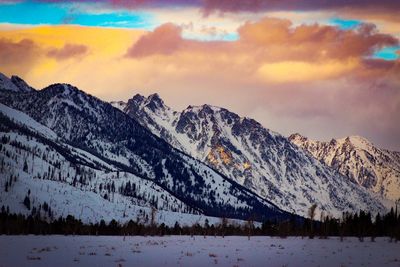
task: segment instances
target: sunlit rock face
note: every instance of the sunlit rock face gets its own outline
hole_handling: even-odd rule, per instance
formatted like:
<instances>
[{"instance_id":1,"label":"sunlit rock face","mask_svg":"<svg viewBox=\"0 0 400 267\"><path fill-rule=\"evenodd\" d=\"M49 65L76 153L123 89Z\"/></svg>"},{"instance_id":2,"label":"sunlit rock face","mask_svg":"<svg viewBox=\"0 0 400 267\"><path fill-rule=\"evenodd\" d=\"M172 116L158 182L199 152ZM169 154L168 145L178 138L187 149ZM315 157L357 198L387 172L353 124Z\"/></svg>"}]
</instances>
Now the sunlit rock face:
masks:
<instances>
[{"instance_id":1,"label":"sunlit rock face","mask_svg":"<svg viewBox=\"0 0 400 267\"><path fill-rule=\"evenodd\" d=\"M340 139L333 139L328 142L315 141L298 134L294 134L289 137L291 142L306 150L316 158L321 161L330 166L349 178L356 183L366 188L372 192L379 194L387 199L395 201L400 198L400 153L378 148L366 139L359 136L352 136Z\"/></svg>"},{"instance_id":2,"label":"sunlit rock face","mask_svg":"<svg viewBox=\"0 0 400 267\"><path fill-rule=\"evenodd\" d=\"M328 167L303 150L290 142L287 138L264 127L253 119L242 117L226 109L209 105L191 106L180 112L171 109L155 94L148 97L137 95L129 100L124 111L129 115L137 120L155 134L165 140L173 146L202 161L214 169L224 174L234 181L244 186L283 209L306 216L308 209L313 203L317 203L319 208L334 216L341 216L343 211L355 211L359 209L369 209L366 200L371 198L369 193L336 171Z\"/></svg>"}]
</instances>

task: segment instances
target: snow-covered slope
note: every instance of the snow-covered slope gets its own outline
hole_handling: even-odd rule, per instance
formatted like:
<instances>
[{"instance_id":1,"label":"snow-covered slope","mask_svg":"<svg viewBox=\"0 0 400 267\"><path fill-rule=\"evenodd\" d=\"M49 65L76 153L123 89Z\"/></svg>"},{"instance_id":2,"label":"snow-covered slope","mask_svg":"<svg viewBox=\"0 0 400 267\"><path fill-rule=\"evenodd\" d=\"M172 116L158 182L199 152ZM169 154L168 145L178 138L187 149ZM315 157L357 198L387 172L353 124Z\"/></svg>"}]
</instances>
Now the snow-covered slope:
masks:
<instances>
[{"instance_id":1,"label":"snow-covered slope","mask_svg":"<svg viewBox=\"0 0 400 267\"><path fill-rule=\"evenodd\" d=\"M357 211L361 209L376 212L384 212L385 210L380 202L367 191L355 184L339 173L323 164L301 149L290 143L288 139L281 135L265 128L255 120L241 117L225 109L208 105L198 106L190 106L181 112L177 112L166 106L161 98L156 93L147 97L136 95L128 101L124 111L158 136L195 158L202 161L242 185L285 210L306 216L309 208L312 204L316 203L320 209L335 216L341 216L343 211Z\"/></svg>"},{"instance_id":2,"label":"snow-covered slope","mask_svg":"<svg viewBox=\"0 0 400 267\"><path fill-rule=\"evenodd\" d=\"M337 170L344 175L351 178L355 182L373 192L379 194L384 197L394 201L400 198L400 153L378 148L366 139L359 136L352 136L340 139L333 139L329 142L322 142L312 140L299 134L293 134L288 138L292 143L310 152L314 157Z\"/></svg>"},{"instance_id":3,"label":"snow-covered slope","mask_svg":"<svg viewBox=\"0 0 400 267\"><path fill-rule=\"evenodd\" d=\"M263 199L204 164L177 150L161 139L157 137L126 114L110 105L67 84L55 84L39 91L32 91L28 93L15 93L10 90L4 90L0 95L4 118L25 124L23 132L33 130L42 132L46 140L41 142L48 143L64 158L52 159L54 171L47 171L51 178L58 175L69 184L80 181L80 177L74 180L76 171L63 171L64 164L82 165L98 171L90 171L85 174L86 181L98 177L96 185L88 184L85 190L99 192L99 184L114 179L107 173L116 172L127 177L144 189L144 184L149 183L148 188L152 185L165 192L175 199L180 201L181 206L168 208L174 210L199 213L203 215L246 219L253 215L258 221L268 218L286 218L290 215L282 211L273 204ZM21 137L21 131L12 123L12 129L5 129L5 133L14 132L17 138L22 138L19 146L25 147L31 141L31 137ZM31 165L26 173L30 176L34 176L42 166ZM128 180L121 179L114 182L115 191L118 191L120 186L124 189ZM17 153L12 157L20 162L26 159L30 155ZM162 198L152 193L150 188L141 193ZM51 151L44 147L38 158ZM89 206L96 201L89 201ZM153 199L145 198L152 203ZM105 196L101 193L97 198ZM172 199L166 201L171 204Z\"/></svg>"},{"instance_id":4,"label":"snow-covered slope","mask_svg":"<svg viewBox=\"0 0 400 267\"><path fill-rule=\"evenodd\" d=\"M52 209L51 217L72 215L86 222L98 222L102 219L109 221L114 218L120 221L135 220L145 220L150 214L151 207L158 209L160 222L174 223L173 218L180 218L178 212L192 214L195 218L199 218L199 212L193 209L151 181L145 180L131 173L118 171L115 167L103 161L95 156L63 142L54 132L21 112L9 108L0 103L0 116L2 123L0 127L0 205L8 206L12 212L30 214L34 208L38 209L46 202ZM31 203L31 210L23 205L24 196L29 196ZM42 210L41 215L49 218L49 214Z\"/></svg>"}]
</instances>

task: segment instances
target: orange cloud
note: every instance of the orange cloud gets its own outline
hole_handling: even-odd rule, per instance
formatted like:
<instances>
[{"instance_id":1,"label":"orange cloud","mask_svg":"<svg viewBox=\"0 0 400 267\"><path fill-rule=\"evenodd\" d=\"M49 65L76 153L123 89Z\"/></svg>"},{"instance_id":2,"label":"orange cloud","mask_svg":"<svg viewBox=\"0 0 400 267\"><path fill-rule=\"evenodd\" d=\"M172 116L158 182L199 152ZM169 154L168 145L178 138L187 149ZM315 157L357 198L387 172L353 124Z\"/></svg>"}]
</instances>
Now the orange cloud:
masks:
<instances>
[{"instance_id":1,"label":"orange cloud","mask_svg":"<svg viewBox=\"0 0 400 267\"><path fill-rule=\"evenodd\" d=\"M154 31L147 34L140 38L127 52L126 56L131 57L142 57L154 54L162 54L167 55L172 53L180 47L183 42L181 35L181 28L171 23L167 23L162 25L154 30Z\"/></svg>"},{"instance_id":2,"label":"orange cloud","mask_svg":"<svg viewBox=\"0 0 400 267\"><path fill-rule=\"evenodd\" d=\"M336 78L357 68L359 62L356 60L351 60L347 61L329 61L322 63L315 63L295 61L285 61L273 63L268 63L261 65L257 72L261 79L264 79L269 82L277 83L300 82L322 80Z\"/></svg>"},{"instance_id":3,"label":"orange cloud","mask_svg":"<svg viewBox=\"0 0 400 267\"><path fill-rule=\"evenodd\" d=\"M400 42L391 35L379 33L374 25L370 24L363 24L355 30L342 30L332 26L327 26L315 24L311 25L301 25L293 28L291 21L287 20L271 18L267 18L257 22L251 23L247 23L238 29L241 41L248 45L267 50L270 58L281 58L305 60L345 59L352 57L358 57L370 55L375 51L385 46L391 46L396 45Z\"/></svg>"}]
</instances>

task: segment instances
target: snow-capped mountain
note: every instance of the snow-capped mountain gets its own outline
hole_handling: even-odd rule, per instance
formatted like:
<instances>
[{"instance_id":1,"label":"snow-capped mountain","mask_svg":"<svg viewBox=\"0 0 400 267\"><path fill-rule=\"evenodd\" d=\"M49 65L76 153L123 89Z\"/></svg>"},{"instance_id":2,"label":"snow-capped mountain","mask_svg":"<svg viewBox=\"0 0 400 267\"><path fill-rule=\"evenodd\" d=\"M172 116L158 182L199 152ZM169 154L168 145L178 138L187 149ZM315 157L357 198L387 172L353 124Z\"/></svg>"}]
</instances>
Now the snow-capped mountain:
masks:
<instances>
[{"instance_id":1,"label":"snow-capped mountain","mask_svg":"<svg viewBox=\"0 0 400 267\"><path fill-rule=\"evenodd\" d=\"M2 133L4 140L4 147L1 152L4 164L8 165L8 175L15 177L20 174L21 165L24 178L39 177L28 184L38 186L43 179L60 181L69 186L78 185L82 190L93 192L81 199L82 206L84 200L89 202L85 204L92 210L99 208L97 202L102 198L110 199L110 185L114 196L117 191L122 204L110 209L123 210L128 202L139 206L142 197L144 206L160 202L157 206L167 210L186 212L211 216L246 219L251 216L259 220L270 218L286 218L291 215L282 211L273 204L227 178L203 163L177 150L161 139L155 136L134 119L111 105L85 93L68 84L55 84L41 90L25 92L10 90L0 90L0 100L2 104L2 122L5 121ZM36 127L14 125L22 115L25 119L21 122L31 121ZM67 190L62 192L74 198L63 200L73 202L77 196ZM39 138L37 133L38 129L43 130ZM57 185L53 183L54 187L53 193L57 191ZM107 186L107 198L105 195L104 186ZM4 176L3 184L10 178ZM129 180L130 188L126 189ZM10 84L11 80L3 83Z\"/></svg>"},{"instance_id":2,"label":"snow-capped mountain","mask_svg":"<svg viewBox=\"0 0 400 267\"><path fill-rule=\"evenodd\" d=\"M373 192L377 193L390 200L394 201L400 198L400 153L378 148L365 138L358 136L352 136L340 139L333 139L328 142L315 141L303 136L299 134L293 134L288 138L292 143L310 152L314 157L337 170L344 175L351 178L355 182Z\"/></svg>"},{"instance_id":3,"label":"snow-capped mountain","mask_svg":"<svg viewBox=\"0 0 400 267\"><path fill-rule=\"evenodd\" d=\"M266 199L272 202L282 209L306 216L309 208L315 202L321 210L338 217L345 211L369 210L375 212L383 212L386 210L377 199L364 189L353 183L336 171L323 164L307 153L291 143L288 139L281 135L265 128L259 123L252 119L241 117L225 109L208 105L198 106L190 106L181 112L175 111L168 107L156 93L147 97L136 95L126 103L125 112L155 134L189 155L199 160Z\"/></svg>"}]
</instances>

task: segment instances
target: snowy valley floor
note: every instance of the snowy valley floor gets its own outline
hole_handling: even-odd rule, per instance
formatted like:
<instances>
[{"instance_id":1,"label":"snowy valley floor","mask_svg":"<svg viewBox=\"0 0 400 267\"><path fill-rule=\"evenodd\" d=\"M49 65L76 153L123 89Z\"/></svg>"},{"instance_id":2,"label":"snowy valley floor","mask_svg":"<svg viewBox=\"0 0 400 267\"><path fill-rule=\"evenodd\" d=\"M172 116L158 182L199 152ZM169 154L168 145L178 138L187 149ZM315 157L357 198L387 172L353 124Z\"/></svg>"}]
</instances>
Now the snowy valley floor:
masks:
<instances>
[{"instance_id":1,"label":"snowy valley floor","mask_svg":"<svg viewBox=\"0 0 400 267\"><path fill-rule=\"evenodd\" d=\"M230 236L225 238L196 236L194 239L188 236L143 237L137 236L124 238L119 236L30 236L0 236L0 267L29 266L155 266L287 266L400 266L400 243L390 243L387 238L377 238L375 242L370 242L369 238L362 242L355 238L347 238L342 242L336 237L332 237L326 240L290 237L284 239L276 237L252 237L250 241L245 237Z\"/></svg>"}]
</instances>

